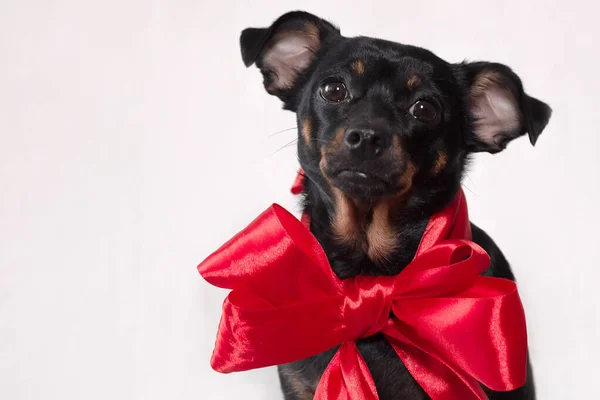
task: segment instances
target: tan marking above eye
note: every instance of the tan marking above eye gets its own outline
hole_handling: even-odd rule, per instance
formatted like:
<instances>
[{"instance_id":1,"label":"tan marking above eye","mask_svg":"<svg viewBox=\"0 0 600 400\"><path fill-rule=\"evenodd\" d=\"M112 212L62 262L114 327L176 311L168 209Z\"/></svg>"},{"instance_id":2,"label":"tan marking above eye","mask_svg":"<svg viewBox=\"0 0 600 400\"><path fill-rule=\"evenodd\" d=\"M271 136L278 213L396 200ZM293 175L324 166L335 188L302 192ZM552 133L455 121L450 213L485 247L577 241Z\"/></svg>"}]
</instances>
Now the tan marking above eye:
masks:
<instances>
[{"instance_id":1,"label":"tan marking above eye","mask_svg":"<svg viewBox=\"0 0 600 400\"><path fill-rule=\"evenodd\" d=\"M361 75L365 72L365 66L363 61L359 59L357 59L351 64L351 68L352 70L355 74L360 76Z\"/></svg>"},{"instance_id":2,"label":"tan marking above eye","mask_svg":"<svg viewBox=\"0 0 600 400\"><path fill-rule=\"evenodd\" d=\"M408 80L406 84L406 85L408 89L412 89L419 85L420 83L420 78L417 74L413 74Z\"/></svg>"},{"instance_id":3,"label":"tan marking above eye","mask_svg":"<svg viewBox=\"0 0 600 400\"><path fill-rule=\"evenodd\" d=\"M306 144L310 146L312 143L312 123L310 118L307 118L303 121L301 131L302 137L303 137Z\"/></svg>"},{"instance_id":4,"label":"tan marking above eye","mask_svg":"<svg viewBox=\"0 0 600 400\"><path fill-rule=\"evenodd\" d=\"M433 169L432 171L433 175L438 175L444 168L447 164L448 160L448 154L442 151L438 151L438 155L434 164Z\"/></svg>"}]
</instances>

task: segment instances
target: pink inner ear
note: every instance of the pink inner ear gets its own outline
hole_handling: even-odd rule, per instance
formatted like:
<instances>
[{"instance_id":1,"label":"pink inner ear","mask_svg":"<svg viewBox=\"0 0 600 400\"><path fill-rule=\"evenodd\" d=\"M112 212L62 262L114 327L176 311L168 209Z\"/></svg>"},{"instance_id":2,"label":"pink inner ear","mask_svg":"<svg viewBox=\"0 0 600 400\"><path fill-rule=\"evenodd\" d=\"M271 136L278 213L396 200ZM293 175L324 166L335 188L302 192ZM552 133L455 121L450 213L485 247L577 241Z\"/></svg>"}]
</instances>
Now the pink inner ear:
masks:
<instances>
[{"instance_id":1,"label":"pink inner ear","mask_svg":"<svg viewBox=\"0 0 600 400\"><path fill-rule=\"evenodd\" d=\"M274 37L270 46L265 50L263 58L263 67L269 71L273 71L276 75L266 90L283 89L290 88L293 84L299 72L306 68L310 64L313 55L319 47L319 39L317 31L306 30L308 31L294 31L282 32Z\"/></svg>"},{"instance_id":2,"label":"pink inner ear","mask_svg":"<svg viewBox=\"0 0 600 400\"><path fill-rule=\"evenodd\" d=\"M472 99L471 112L476 119L475 126L475 133L479 139L493 148L500 150L503 143L507 142L506 138L512 138L519 135L521 127L521 114L518 107L517 101L509 90L502 87L488 75L484 75L477 78L473 87L471 101Z\"/></svg>"}]
</instances>

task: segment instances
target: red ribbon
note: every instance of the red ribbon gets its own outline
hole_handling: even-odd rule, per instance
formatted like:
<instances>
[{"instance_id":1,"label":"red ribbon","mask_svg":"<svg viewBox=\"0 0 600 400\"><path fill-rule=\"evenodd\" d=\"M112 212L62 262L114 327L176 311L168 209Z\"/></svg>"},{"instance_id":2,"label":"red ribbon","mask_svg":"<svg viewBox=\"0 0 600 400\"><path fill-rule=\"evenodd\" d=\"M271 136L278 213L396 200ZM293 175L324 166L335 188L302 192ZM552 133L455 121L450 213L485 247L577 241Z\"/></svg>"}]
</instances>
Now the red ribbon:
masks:
<instances>
[{"instance_id":1,"label":"red ribbon","mask_svg":"<svg viewBox=\"0 0 600 400\"><path fill-rule=\"evenodd\" d=\"M297 195L305 191L304 178L305 178L303 169L300 169L297 174L296 178L291 188L291 193Z\"/></svg>"},{"instance_id":2,"label":"red ribbon","mask_svg":"<svg viewBox=\"0 0 600 400\"><path fill-rule=\"evenodd\" d=\"M497 391L513 390L525 384L527 341L524 313L515 283L504 279L480 276L490 263L488 254L470 239L470 227L464 195L461 190L450 206L431 218L412 262L397 276L359 276L341 281L332 271L325 254L317 240L303 224L279 205L271 206L249 225L198 266L200 274L211 284L232 290L225 300L211 364L216 371L227 373L287 363L310 357L341 344L318 384L315 400L346 399L374 400L378 398L372 377L355 344L355 340L382 332L414 378L432 399L451 400L487 399L479 383Z\"/></svg>"}]
</instances>

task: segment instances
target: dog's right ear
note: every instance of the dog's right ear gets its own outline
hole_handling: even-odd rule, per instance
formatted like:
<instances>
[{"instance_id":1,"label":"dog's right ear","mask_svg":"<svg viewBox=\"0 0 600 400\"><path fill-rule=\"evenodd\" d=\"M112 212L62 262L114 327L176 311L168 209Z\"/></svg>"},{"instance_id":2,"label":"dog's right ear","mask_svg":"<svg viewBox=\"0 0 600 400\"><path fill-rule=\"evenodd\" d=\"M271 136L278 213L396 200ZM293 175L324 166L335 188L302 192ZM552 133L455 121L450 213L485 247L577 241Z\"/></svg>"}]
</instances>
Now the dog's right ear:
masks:
<instances>
[{"instance_id":1,"label":"dog's right ear","mask_svg":"<svg viewBox=\"0 0 600 400\"><path fill-rule=\"evenodd\" d=\"M248 28L242 31L240 39L241 52L244 63L248 67L255 63L263 75L265 88L268 93L278 96L286 104L286 108L291 108L293 90L301 73L305 71L311 64L315 53L320 49L323 42L334 35L339 36L339 30L330 23L306 12L296 11L285 14L278 19L268 28Z\"/></svg>"}]
</instances>

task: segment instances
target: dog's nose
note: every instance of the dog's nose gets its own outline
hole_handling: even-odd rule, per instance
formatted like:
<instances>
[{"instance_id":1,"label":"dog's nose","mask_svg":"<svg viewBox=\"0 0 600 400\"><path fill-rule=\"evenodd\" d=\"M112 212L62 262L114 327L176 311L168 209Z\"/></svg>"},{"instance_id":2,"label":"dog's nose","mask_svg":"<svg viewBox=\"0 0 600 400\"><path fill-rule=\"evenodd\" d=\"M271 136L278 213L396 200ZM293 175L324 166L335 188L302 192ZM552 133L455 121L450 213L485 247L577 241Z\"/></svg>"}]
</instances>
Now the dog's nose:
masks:
<instances>
[{"instance_id":1,"label":"dog's nose","mask_svg":"<svg viewBox=\"0 0 600 400\"><path fill-rule=\"evenodd\" d=\"M344 139L344 143L354 155L367 159L375 158L382 154L390 145L390 139L389 135L367 128L351 128L346 131Z\"/></svg>"}]
</instances>

